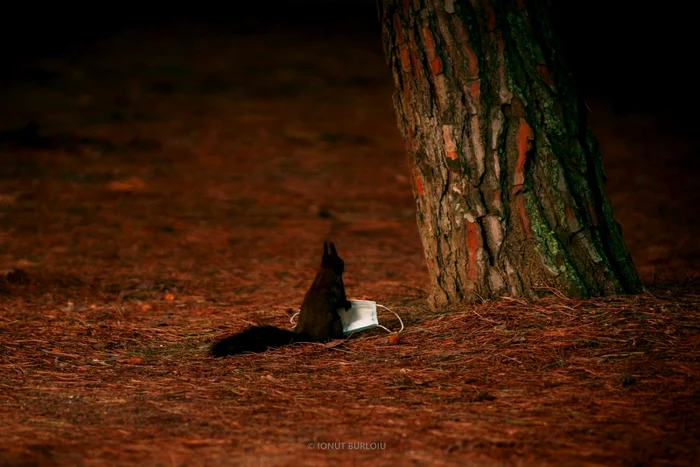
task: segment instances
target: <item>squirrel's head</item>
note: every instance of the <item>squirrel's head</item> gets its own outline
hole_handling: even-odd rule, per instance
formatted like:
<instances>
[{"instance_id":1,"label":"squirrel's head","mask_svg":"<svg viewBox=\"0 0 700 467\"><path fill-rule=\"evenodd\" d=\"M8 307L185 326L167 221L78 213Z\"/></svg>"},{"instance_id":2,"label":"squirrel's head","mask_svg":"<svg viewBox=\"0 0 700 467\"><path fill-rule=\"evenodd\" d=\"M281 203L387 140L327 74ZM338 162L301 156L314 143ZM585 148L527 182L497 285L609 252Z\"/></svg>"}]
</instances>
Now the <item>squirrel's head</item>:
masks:
<instances>
[{"instance_id":1,"label":"squirrel's head","mask_svg":"<svg viewBox=\"0 0 700 467\"><path fill-rule=\"evenodd\" d=\"M344 271L344 262L338 255L335 247L333 242L324 242L324 251L321 266L324 269L332 269L334 273L338 275L342 275Z\"/></svg>"}]
</instances>

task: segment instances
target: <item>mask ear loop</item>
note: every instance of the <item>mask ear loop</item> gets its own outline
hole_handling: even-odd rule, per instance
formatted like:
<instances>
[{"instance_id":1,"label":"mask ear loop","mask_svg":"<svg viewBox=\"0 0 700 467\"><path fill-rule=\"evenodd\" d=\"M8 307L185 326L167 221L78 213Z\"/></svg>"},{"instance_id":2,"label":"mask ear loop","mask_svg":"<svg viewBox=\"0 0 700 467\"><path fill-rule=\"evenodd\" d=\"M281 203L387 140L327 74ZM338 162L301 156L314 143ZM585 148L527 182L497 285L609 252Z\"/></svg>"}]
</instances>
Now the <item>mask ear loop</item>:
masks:
<instances>
[{"instance_id":1,"label":"mask ear loop","mask_svg":"<svg viewBox=\"0 0 700 467\"><path fill-rule=\"evenodd\" d=\"M381 328L390 333L391 334L396 333L394 334L398 334L401 333L404 329L404 325L402 320L398 314L392 310L385 306L380 304L378 304L375 306L383 308L388 311L394 314L398 319L401 325L401 329L397 332L392 331L382 325L378 324L377 327Z\"/></svg>"}]
</instances>

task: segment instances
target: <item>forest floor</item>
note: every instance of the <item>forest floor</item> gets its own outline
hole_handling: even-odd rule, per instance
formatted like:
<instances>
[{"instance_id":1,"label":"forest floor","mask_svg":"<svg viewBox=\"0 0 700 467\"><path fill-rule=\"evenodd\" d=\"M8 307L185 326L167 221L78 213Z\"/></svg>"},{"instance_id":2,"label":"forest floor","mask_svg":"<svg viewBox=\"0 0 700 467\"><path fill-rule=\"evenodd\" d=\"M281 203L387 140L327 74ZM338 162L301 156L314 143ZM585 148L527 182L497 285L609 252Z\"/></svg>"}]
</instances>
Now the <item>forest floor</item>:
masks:
<instances>
[{"instance_id":1,"label":"forest floor","mask_svg":"<svg viewBox=\"0 0 700 467\"><path fill-rule=\"evenodd\" d=\"M697 465L700 460L700 261L696 143L661 115L615 116L603 100L589 100L609 179L608 193L647 291L636 296L579 301L552 296L533 303L506 300L433 313L426 309L427 277L404 150L391 105L392 82L376 35L273 33L259 35L182 25L117 33L83 52L32 61L4 79L0 136L0 268L7 270L0 280L0 466L117 465L179 466L214 465L397 465ZM260 354L213 360L206 354L210 342L257 322L287 327L318 267L323 240L333 238L346 265L345 282L349 298L376 300L400 314L406 327L396 344L382 330L362 332L336 347L303 343ZM397 330L399 321L390 313L380 313L381 324Z\"/></svg>"}]
</instances>

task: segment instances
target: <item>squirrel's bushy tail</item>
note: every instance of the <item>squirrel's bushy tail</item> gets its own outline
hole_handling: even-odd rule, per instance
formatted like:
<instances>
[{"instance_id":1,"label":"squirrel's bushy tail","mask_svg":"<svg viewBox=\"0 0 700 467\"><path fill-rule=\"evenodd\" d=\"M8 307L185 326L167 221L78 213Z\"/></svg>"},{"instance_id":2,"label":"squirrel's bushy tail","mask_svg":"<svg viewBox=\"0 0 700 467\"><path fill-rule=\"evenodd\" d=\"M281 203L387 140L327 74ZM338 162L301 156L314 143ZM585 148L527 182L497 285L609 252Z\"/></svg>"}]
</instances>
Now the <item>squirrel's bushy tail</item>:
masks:
<instances>
[{"instance_id":1,"label":"squirrel's bushy tail","mask_svg":"<svg viewBox=\"0 0 700 467\"><path fill-rule=\"evenodd\" d=\"M241 332L225 338L213 344L210 349L210 354L215 357L221 357L248 352L263 352L269 349L284 346L296 342L305 342L309 340L305 335L282 329L271 326L255 326L247 329Z\"/></svg>"}]
</instances>

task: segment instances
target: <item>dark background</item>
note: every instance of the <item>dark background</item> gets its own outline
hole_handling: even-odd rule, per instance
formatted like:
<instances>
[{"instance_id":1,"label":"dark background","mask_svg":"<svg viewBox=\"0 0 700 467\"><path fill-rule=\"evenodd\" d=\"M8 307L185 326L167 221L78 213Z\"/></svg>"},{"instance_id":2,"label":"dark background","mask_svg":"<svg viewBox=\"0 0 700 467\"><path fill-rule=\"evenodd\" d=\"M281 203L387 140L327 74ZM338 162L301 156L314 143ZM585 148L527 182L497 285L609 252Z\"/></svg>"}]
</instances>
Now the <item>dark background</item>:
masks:
<instances>
[{"instance_id":1,"label":"dark background","mask_svg":"<svg viewBox=\"0 0 700 467\"><path fill-rule=\"evenodd\" d=\"M594 1L556 1L554 11L571 65L581 86L588 89L595 89L611 99L618 112L654 112L668 108L691 116L698 101L696 93L690 92L695 66L692 49L696 41L690 8L681 2L663 2L644 6L639 2L612 2ZM104 4L80 7L63 4L50 6L20 5L4 11L0 23L4 64L3 79L22 80L26 74L19 65L24 58L57 54L79 54L99 39L122 30L174 20L205 22L211 26L243 34L283 28L295 28L301 33L348 34L362 41L373 40L380 46L375 4L373 0L293 0L260 2L242 5L237 2L223 5L212 2L186 2L179 6L160 6L148 4Z\"/></svg>"}]
</instances>

